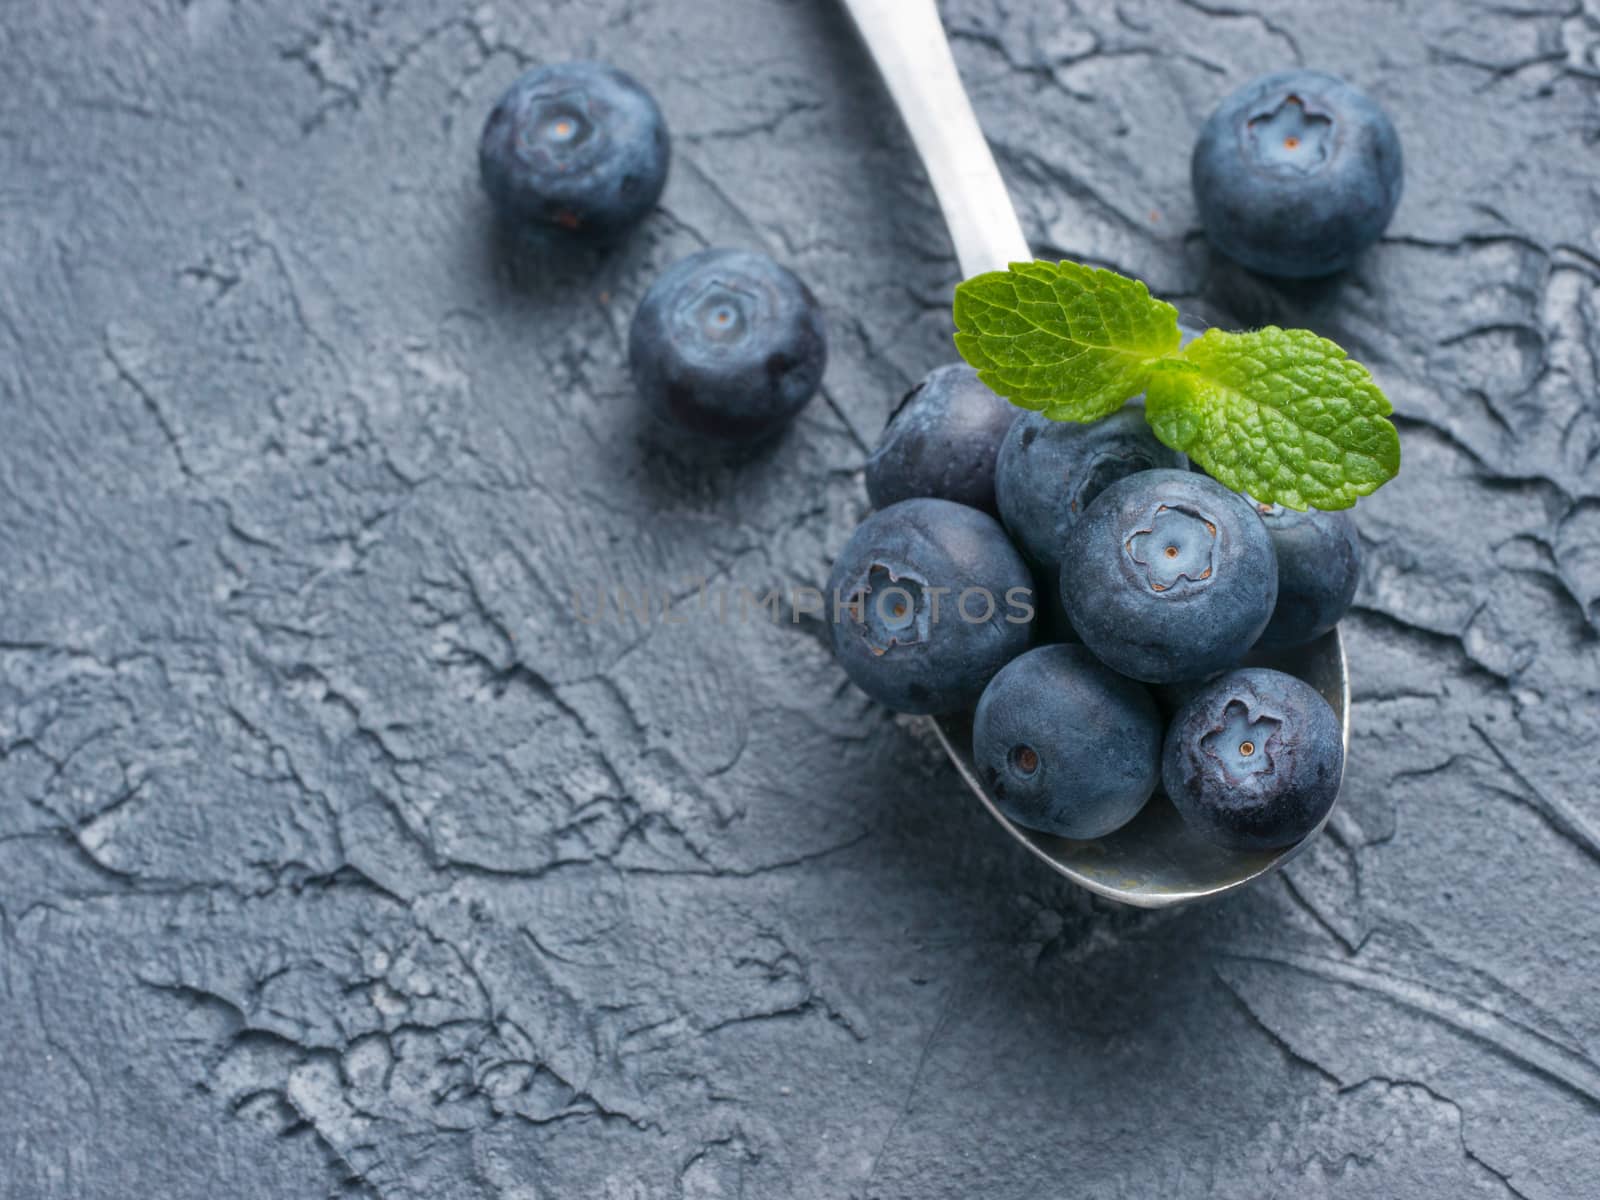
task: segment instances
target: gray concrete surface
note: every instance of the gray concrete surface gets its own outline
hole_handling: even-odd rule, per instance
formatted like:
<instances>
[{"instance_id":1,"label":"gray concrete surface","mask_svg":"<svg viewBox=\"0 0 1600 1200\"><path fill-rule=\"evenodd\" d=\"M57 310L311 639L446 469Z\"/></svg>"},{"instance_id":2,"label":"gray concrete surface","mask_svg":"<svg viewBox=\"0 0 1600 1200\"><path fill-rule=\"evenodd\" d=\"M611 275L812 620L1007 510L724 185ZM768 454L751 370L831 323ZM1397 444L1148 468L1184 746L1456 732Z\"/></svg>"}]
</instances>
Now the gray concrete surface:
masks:
<instances>
[{"instance_id":1,"label":"gray concrete surface","mask_svg":"<svg viewBox=\"0 0 1600 1200\"><path fill-rule=\"evenodd\" d=\"M1368 1198L1600 1197L1600 625L1600 9L1590 0L948 1L958 57L1039 250L1114 265L1210 320L1308 324L1369 362L1399 408L1405 474L1357 513L1371 566L1348 631L1358 707L1346 798L1328 836L1284 874L1223 905L1157 916L1100 909L1042 871L979 813L919 725L886 716L845 685L814 623L577 621L570 591L608 585L725 589L816 583L864 507L863 452L907 383L948 356L949 245L903 136L841 14L825 0L543 0L476 6L373 0L15 0L0 7L0 1186L6 1200L336 1196L484 1200ZM1212 260L1194 224L1186 156L1211 105L1251 74L1297 61L1343 72L1390 107L1408 154L1407 194L1388 238L1348 276L1316 288L1269 285ZM663 264L706 243L766 247L811 281L832 321L827 395L757 461L709 460L641 431L621 360L630 308ZM654 88L677 136L665 206L621 252L592 262L519 259L490 236L473 157L481 115L525 61L607 56Z\"/></svg>"}]
</instances>

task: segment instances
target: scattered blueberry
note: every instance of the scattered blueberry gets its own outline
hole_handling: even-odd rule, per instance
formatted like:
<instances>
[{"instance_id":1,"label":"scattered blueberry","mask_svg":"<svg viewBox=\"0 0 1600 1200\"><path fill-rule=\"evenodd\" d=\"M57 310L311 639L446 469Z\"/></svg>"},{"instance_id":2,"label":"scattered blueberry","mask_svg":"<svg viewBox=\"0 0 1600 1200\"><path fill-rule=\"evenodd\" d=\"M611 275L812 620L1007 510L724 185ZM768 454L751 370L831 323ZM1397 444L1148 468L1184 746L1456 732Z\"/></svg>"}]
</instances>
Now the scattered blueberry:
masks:
<instances>
[{"instance_id":1,"label":"scattered blueberry","mask_svg":"<svg viewBox=\"0 0 1600 1200\"><path fill-rule=\"evenodd\" d=\"M921 496L941 497L995 514L995 463L1001 441L1020 411L980 381L975 370L962 362L933 369L903 400L890 419L877 446L866 464L866 487L875 507L882 508L901 500Z\"/></svg>"},{"instance_id":2,"label":"scattered blueberry","mask_svg":"<svg viewBox=\"0 0 1600 1200\"><path fill-rule=\"evenodd\" d=\"M1280 647L1307 643L1332 629L1347 611L1359 583L1361 554L1355 523L1347 511L1329 512L1312 509L1303 513L1270 504L1257 504L1257 509L1273 542L1278 565L1279 592L1273 615L1259 642L1262 647Z\"/></svg>"},{"instance_id":3,"label":"scattered blueberry","mask_svg":"<svg viewBox=\"0 0 1600 1200\"><path fill-rule=\"evenodd\" d=\"M1170 682L1197 677L1233 665L1252 647L1269 621L1277 595L1277 568L1271 541L1251 502L1208 478L1185 470L1159 469L1128 476L1107 487L1070 531L1059 584L1071 624L1089 648L1113 669L1145 682Z\"/></svg>"},{"instance_id":4,"label":"scattered blueberry","mask_svg":"<svg viewBox=\"0 0 1600 1200\"><path fill-rule=\"evenodd\" d=\"M1162 763L1163 785L1184 819L1197 833L1225 848L1259 850L1290 846L1312 833L1332 807L1340 787L1344 755L1340 724L1330 705L1314 688L1293 676L1263 667L1232 671L1196 694L1173 720L1166 737Z\"/></svg>"},{"instance_id":5,"label":"scattered blueberry","mask_svg":"<svg viewBox=\"0 0 1600 1200\"><path fill-rule=\"evenodd\" d=\"M1223 253L1256 272L1290 278L1320 277L1342 269L1383 234L1400 199L1403 179L1401 146L1392 122L1377 104L1338 76L1298 68L1259 77L1226 98L1204 126L1191 159L1191 176L1195 198L1208 238Z\"/></svg>"},{"instance_id":6,"label":"scattered blueberry","mask_svg":"<svg viewBox=\"0 0 1600 1200\"><path fill-rule=\"evenodd\" d=\"M1027 567L996 520L977 509L936 498L916 498L896 503L869 516L855 531L833 565L825 603L830 606L834 653L849 677L872 698L896 711L925 714L963 709L976 701L987 683L1004 664L1027 648L1032 620L1032 580Z\"/></svg>"},{"instance_id":7,"label":"scattered blueberry","mask_svg":"<svg viewBox=\"0 0 1600 1200\"><path fill-rule=\"evenodd\" d=\"M670 153L669 138L661 113L651 95L630 75L603 63L576 61L535 68L519 76L491 111L480 138L479 159L482 182L493 204L505 219L519 227L600 240L610 239L630 228L652 210L664 189Z\"/></svg>"},{"instance_id":8,"label":"scattered blueberry","mask_svg":"<svg viewBox=\"0 0 1600 1200\"><path fill-rule=\"evenodd\" d=\"M635 385L647 408L662 421L701 436L731 442L754 442L781 430L817 391L826 363L826 342L822 316L815 297L797 276L765 255L742 250L712 249L698 252L670 266L649 289L635 313L629 335L629 361Z\"/></svg>"},{"instance_id":9,"label":"scattered blueberry","mask_svg":"<svg viewBox=\"0 0 1600 1200\"><path fill-rule=\"evenodd\" d=\"M1017 823L1042 832L1075 839L1103 837L1130 821L1149 799L1160 777L1162 724L1154 702L1144 687L1111 671L1082 646L1054 645L1033 649L1004 666L984 691L974 715L974 760L979 776L1002 812Z\"/></svg>"},{"instance_id":10,"label":"scattered blueberry","mask_svg":"<svg viewBox=\"0 0 1600 1200\"><path fill-rule=\"evenodd\" d=\"M1140 407L1128 406L1101 421L1086 424L1051 420L1036 412L1026 412L1018 417L1001 445L995 471L995 492L1002 521L1025 555L1051 574L1058 572L1069 531L1105 487L1126 476L1153 468L1180 466L1184 458L1155 439Z\"/></svg>"}]
</instances>

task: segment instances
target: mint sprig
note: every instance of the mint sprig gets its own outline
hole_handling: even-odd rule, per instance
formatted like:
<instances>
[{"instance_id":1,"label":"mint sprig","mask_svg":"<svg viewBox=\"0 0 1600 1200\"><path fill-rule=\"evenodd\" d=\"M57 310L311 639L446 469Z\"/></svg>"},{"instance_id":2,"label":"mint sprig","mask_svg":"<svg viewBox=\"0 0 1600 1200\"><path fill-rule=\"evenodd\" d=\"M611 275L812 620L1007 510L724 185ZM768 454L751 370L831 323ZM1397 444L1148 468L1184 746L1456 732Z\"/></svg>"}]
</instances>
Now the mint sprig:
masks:
<instances>
[{"instance_id":1,"label":"mint sprig","mask_svg":"<svg viewBox=\"0 0 1600 1200\"><path fill-rule=\"evenodd\" d=\"M1056 420L1091 421L1107 416L1144 388L1153 363L1175 352L1181 343L1175 307L1152 298L1143 282L1073 263L1013 263L1009 271L980 275L958 286L955 299L956 345L996 393Z\"/></svg>"},{"instance_id":2,"label":"mint sprig","mask_svg":"<svg viewBox=\"0 0 1600 1200\"><path fill-rule=\"evenodd\" d=\"M1090 422L1107 416L1144 391L1146 417L1159 441L1190 456L1218 481L1259 501L1295 508L1344 509L1394 477L1400 466L1399 436L1388 418L1392 407L1367 370L1335 344L1308 331L1269 327L1242 334L1211 330L1181 349L1176 309L1150 296L1145 284L1110 271L1070 263L1032 262L977 276L957 286L954 307L957 349L995 393L1051 419Z\"/></svg>"}]
</instances>

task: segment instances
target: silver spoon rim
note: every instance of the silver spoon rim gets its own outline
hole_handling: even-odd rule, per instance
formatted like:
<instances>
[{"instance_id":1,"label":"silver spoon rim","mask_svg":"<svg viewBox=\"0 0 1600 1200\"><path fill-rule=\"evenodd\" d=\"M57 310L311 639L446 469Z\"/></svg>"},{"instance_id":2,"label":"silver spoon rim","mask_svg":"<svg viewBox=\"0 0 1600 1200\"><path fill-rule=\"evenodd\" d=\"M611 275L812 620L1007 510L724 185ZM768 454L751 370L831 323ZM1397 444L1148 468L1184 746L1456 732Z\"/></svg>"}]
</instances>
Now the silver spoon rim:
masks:
<instances>
[{"instance_id":1,"label":"silver spoon rim","mask_svg":"<svg viewBox=\"0 0 1600 1200\"><path fill-rule=\"evenodd\" d=\"M1012 839L1055 872L1099 896L1139 908L1158 909L1212 899L1234 892L1277 870L1303 852L1319 836L1343 798L1343 781L1350 743L1350 695L1348 663L1338 629L1295 651L1253 656L1249 664L1285 669L1284 657L1298 657L1335 668L1332 678L1306 678L1315 673L1302 669L1288 671L1312 684L1333 708L1340 721L1342 745L1338 787L1334 802L1313 830L1294 845L1273 851L1251 853L1214 851L1194 838L1196 852L1204 851L1212 860L1239 863L1239 871L1224 881L1209 884L1149 883L1113 885L1053 849L1065 846L1077 848L1098 846L1155 816L1170 825L1181 820L1159 789L1131 824L1101 840L1077 843L1048 836L1015 823L1001 810L978 777L970 751L970 712L929 717L937 738L965 784Z\"/></svg>"}]
</instances>

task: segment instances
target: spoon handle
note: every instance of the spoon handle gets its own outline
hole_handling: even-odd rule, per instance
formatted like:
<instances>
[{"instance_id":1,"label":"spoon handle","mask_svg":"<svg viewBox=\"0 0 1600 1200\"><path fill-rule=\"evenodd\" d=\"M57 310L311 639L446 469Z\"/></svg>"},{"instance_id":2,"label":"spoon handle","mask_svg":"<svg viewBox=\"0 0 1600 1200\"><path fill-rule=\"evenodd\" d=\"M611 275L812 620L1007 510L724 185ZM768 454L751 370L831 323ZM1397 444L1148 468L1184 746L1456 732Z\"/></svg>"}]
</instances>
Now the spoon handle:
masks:
<instances>
[{"instance_id":1,"label":"spoon handle","mask_svg":"<svg viewBox=\"0 0 1600 1200\"><path fill-rule=\"evenodd\" d=\"M843 0L882 76L919 153L941 207L963 276L1002 269L1009 263L1033 258L999 170L963 87L934 0Z\"/></svg>"}]
</instances>

